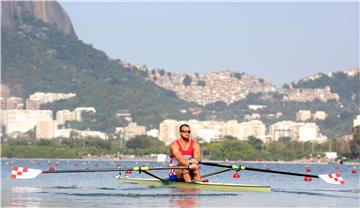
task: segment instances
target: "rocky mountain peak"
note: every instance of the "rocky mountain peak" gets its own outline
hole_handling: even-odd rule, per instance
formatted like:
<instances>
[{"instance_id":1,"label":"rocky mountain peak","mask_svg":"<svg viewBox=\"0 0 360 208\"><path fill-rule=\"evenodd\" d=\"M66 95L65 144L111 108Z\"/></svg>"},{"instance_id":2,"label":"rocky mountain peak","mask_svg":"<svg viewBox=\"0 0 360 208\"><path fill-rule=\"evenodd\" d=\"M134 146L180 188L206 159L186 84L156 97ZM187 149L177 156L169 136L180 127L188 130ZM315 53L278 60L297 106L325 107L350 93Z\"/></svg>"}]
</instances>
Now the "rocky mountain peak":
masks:
<instances>
[{"instance_id":1,"label":"rocky mountain peak","mask_svg":"<svg viewBox=\"0 0 360 208\"><path fill-rule=\"evenodd\" d=\"M66 12L62 8L58 2L54 1L1 1L1 20L2 28L4 27L12 29L15 29L16 19L21 19L26 14L30 15L35 18L39 19L45 22L53 25L60 31L66 34L76 35L74 30L70 19Z\"/></svg>"}]
</instances>

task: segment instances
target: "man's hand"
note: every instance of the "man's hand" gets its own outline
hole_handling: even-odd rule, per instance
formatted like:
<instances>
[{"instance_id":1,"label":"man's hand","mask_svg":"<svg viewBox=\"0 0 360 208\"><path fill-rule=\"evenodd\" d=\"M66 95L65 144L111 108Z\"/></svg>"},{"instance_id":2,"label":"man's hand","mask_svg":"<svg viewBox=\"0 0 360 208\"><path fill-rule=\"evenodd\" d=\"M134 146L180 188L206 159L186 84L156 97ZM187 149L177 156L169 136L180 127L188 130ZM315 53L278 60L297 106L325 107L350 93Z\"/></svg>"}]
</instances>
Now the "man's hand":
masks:
<instances>
[{"instance_id":1,"label":"man's hand","mask_svg":"<svg viewBox=\"0 0 360 208\"><path fill-rule=\"evenodd\" d=\"M191 164L198 164L198 161L194 158L193 158L188 162Z\"/></svg>"},{"instance_id":2,"label":"man's hand","mask_svg":"<svg viewBox=\"0 0 360 208\"><path fill-rule=\"evenodd\" d=\"M192 163L187 167L191 170L195 170L198 169L198 165L196 163Z\"/></svg>"}]
</instances>

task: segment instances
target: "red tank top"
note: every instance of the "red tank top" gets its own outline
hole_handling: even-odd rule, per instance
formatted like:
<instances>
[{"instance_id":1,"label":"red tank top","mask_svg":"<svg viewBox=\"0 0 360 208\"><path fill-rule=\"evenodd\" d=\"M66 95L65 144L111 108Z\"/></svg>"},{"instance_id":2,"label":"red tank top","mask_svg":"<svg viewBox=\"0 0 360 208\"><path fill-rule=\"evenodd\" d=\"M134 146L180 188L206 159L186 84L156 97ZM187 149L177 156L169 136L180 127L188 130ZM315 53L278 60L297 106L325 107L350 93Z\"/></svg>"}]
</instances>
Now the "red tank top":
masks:
<instances>
[{"instance_id":1,"label":"red tank top","mask_svg":"<svg viewBox=\"0 0 360 208\"><path fill-rule=\"evenodd\" d=\"M194 144L193 146L194 142L194 140L190 139L190 143L188 149L186 150L183 149L180 143L179 139L175 141L177 142L175 143L177 143L179 147L179 151L181 152L183 156L189 156L193 157L194 155L194 146L193 148Z\"/></svg>"},{"instance_id":2,"label":"red tank top","mask_svg":"<svg viewBox=\"0 0 360 208\"><path fill-rule=\"evenodd\" d=\"M182 155L185 160L189 160L193 158L194 156L194 140L190 139L190 143L188 149L186 150L183 149L178 139L176 142L178 144L179 150L180 151ZM170 157L170 166L176 166L180 165L180 164L171 152ZM175 171L174 169L170 169L169 171L169 175L175 175Z\"/></svg>"}]
</instances>

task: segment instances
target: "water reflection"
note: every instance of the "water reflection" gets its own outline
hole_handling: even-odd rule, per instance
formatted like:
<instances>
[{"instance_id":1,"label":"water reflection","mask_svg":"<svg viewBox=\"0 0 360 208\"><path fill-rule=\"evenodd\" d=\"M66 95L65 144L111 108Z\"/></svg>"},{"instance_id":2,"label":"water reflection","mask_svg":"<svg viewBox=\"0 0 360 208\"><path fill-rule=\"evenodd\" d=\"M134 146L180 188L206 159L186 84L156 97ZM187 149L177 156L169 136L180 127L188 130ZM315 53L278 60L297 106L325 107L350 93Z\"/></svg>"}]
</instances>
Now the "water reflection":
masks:
<instances>
[{"instance_id":1,"label":"water reflection","mask_svg":"<svg viewBox=\"0 0 360 208\"><path fill-rule=\"evenodd\" d=\"M4 201L9 200L10 202L4 204L9 204L9 207L14 208L22 207L37 208L41 207L41 200L40 198L35 196L34 193L38 192L42 192L40 188L29 187L19 186L14 186L16 187L11 187L10 192L10 196L8 197L4 197L3 199Z\"/></svg>"},{"instance_id":2,"label":"water reflection","mask_svg":"<svg viewBox=\"0 0 360 208\"><path fill-rule=\"evenodd\" d=\"M170 200L170 201L173 206L173 207L182 208L194 208L198 207L198 204L199 202L197 198L195 198L197 195L201 193L201 190L193 189L179 188L175 188L177 189L173 189L172 192L174 195L178 195L178 198L174 198Z\"/></svg>"}]
</instances>

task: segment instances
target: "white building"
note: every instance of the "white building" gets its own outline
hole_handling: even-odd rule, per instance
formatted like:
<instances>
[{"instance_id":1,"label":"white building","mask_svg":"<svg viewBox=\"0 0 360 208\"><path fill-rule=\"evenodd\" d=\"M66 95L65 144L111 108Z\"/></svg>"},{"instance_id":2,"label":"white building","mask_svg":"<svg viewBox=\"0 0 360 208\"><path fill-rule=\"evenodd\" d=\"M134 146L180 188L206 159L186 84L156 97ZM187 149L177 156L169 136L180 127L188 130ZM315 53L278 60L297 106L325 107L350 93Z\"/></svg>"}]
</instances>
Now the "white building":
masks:
<instances>
[{"instance_id":1,"label":"white building","mask_svg":"<svg viewBox=\"0 0 360 208\"><path fill-rule=\"evenodd\" d=\"M145 135L157 138L159 137L159 130L157 129L151 129L145 133L147 134Z\"/></svg>"},{"instance_id":2,"label":"white building","mask_svg":"<svg viewBox=\"0 0 360 208\"><path fill-rule=\"evenodd\" d=\"M323 111L316 111L312 116L313 120L325 120L327 117L328 116L327 113L326 113Z\"/></svg>"},{"instance_id":3,"label":"white building","mask_svg":"<svg viewBox=\"0 0 360 208\"><path fill-rule=\"evenodd\" d=\"M146 133L146 128L145 126L137 125L137 123L133 122L131 123L129 123L127 127L124 128L124 137L125 141L130 140L130 139L140 135L145 135Z\"/></svg>"},{"instance_id":4,"label":"white building","mask_svg":"<svg viewBox=\"0 0 360 208\"><path fill-rule=\"evenodd\" d=\"M5 110L2 114L3 118L1 119L4 123L6 134L11 135L9 134L16 133L25 133L29 131L29 130L33 130L34 128L38 123L43 121L52 122L53 118L52 111L50 110Z\"/></svg>"},{"instance_id":5,"label":"white building","mask_svg":"<svg viewBox=\"0 0 360 208\"><path fill-rule=\"evenodd\" d=\"M279 121L281 122L277 122L270 126L269 131L269 132L271 136L271 141L276 141L280 139L278 138L287 137L294 138L295 136L295 131L294 127L296 126L296 123L292 121Z\"/></svg>"},{"instance_id":6,"label":"white building","mask_svg":"<svg viewBox=\"0 0 360 208\"><path fill-rule=\"evenodd\" d=\"M164 121L160 123L159 130L159 140L164 142L167 146L168 145L173 141L177 139L179 135L178 128L179 128L178 121L168 119L170 120L164 120Z\"/></svg>"},{"instance_id":7,"label":"white building","mask_svg":"<svg viewBox=\"0 0 360 208\"><path fill-rule=\"evenodd\" d=\"M262 121L258 120L252 120L252 121L240 123L241 130L242 134L240 137L241 140L246 140L249 138L247 137L253 136L260 139L261 140L265 143L266 141L265 137L266 127L264 123Z\"/></svg>"},{"instance_id":8,"label":"white building","mask_svg":"<svg viewBox=\"0 0 360 208\"><path fill-rule=\"evenodd\" d=\"M227 136L231 136L236 138L240 138L242 133L241 131L240 124L235 120L230 120L226 122L224 126L224 135Z\"/></svg>"},{"instance_id":9,"label":"white building","mask_svg":"<svg viewBox=\"0 0 360 208\"><path fill-rule=\"evenodd\" d=\"M63 124L67 121L71 121L75 120L78 121L82 121L82 113L85 112L91 112L96 113L96 111L94 107L77 107L79 108L75 108L74 111L69 111L71 110L65 109L61 110L56 113L56 119L58 123L59 124Z\"/></svg>"},{"instance_id":10,"label":"white building","mask_svg":"<svg viewBox=\"0 0 360 208\"><path fill-rule=\"evenodd\" d=\"M239 123L235 120L231 120L227 122L226 123L224 127L225 129L225 136L231 136L239 139L240 140L247 140L249 136L253 136L257 138L258 138L264 142L266 142L265 134L266 130L266 127L262 121L258 120L254 120L246 122Z\"/></svg>"},{"instance_id":11,"label":"white building","mask_svg":"<svg viewBox=\"0 0 360 208\"><path fill-rule=\"evenodd\" d=\"M312 118L312 115L311 111L307 110L299 110L296 114L296 120L299 121L304 121L308 120Z\"/></svg>"},{"instance_id":12,"label":"white building","mask_svg":"<svg viewBox=\"0 0 360 208\"><path fill-rule=\"evenodd\" d=\"M79 107L74 109L74 114L75 120L80 121L82 121L82 113L85 112L91 112L96 113L96 111L94 107Z\"/></svg>"},{"instance_id":13,"label":"white building","mask_svg":"<svg viewBox=\"0 0 360 208\"><path fill-rule=\"evenodd\" d=\"M76 94L74 93L51 93L37 92L29 96L30 101L31 100L40 102L42 104L46 103L50 103L56 101L64 99L69 99L76 96Z\"/></svg>"},{"instance_id":14,"label":"white building","mask_svg":"<svg viewBox=\"0 0 360 208\"><path fill-rule=\"evenodd\" d=\"M219 126L215 126L212 128L202 127L197 129L196 134L197 135L192 135L193 138L198 138L206 142L212 142L210 141L221 139L219 138L223 137L223 127L219 128Z\"/></svg>"},{"instance_id":15,"label":"white building","mask_svg":"<svg viewBox=\"0 0 360 208\"><path fill-rule=\"evenodd\" d=\"M68 138L70 137L72 133L76 135L77 138L87 137L100 138L98 139L108 140L108 136L106 133L98 131L85 130L69 129L57 129L55 132L55 137L61 137Z\"/></svg>"},{"instance_id":16,"label":"white building","mask_svg":"<svg viewBox=\"0 0 360 208\"><path fill-rule=\"evenodd\" d=\"M36 128L36 138L39 139L50 139L55 137L57 129L57 125L56 121L52 120L48 120L50 121L41 121L37 123Z\"/></svg>"},{"instance_id":17,"label":"white building","mask_svg":"<svg viewBox=\"0 0 360 208\"><path fill-rule=\"evenodd\" d=\"M277 141L279 138L284 137L290 137L292 140L301 142L314 141L319 142L323 142L327 140L327 137L324 136L320 134L320 130L318 126L314 123L298 123L290 121L282 121L274 124L270 126L270 132L272 141Z\"/></svg>"},{"instance_id":18,"label":"white building","mask_svg":"<svg viewBox=\"0 0 360 208\"><path fill-rule=\"evenodd\" d=\"M71 121L75 120L75 118L74 113L67 109L62 109L64 110L57 111L56 114L56 121L57 121L59 125L63 124L67 121Z\"/></svg>"},{"instance_id":19,"label":"white building","mask_svg":"<svg viewBox=\"0 0 360 208\"><path fill-rule=\"evenodd\" d=\"M319 134L319 127L314 123L301 123L297 125L298 130L297 128L298 133L297 137L297 141L301 142L314 141L316 140Z\"/></svg>"},{"instance_id":20,"label":"white building","mask_svg":"<svg viewBox=\"0 0 360 208\"><path fill-rule=\"evenodd\" d=\"M265 105L248 105L248 108L252 110L256 110L255 111L259 109L262 109L266 107Z\"/></svg>"},{"instance_id":21,"label":"white building","mask_svg":"<svg viewBox=\"0 0 360 208\"><path fill-rule=\"evenodd\" d=\"M353 123L353 127L359 126L360 124L360 115L357 115L356 118Z\"/></svg>"}]
</instances>

